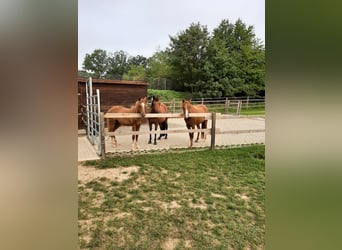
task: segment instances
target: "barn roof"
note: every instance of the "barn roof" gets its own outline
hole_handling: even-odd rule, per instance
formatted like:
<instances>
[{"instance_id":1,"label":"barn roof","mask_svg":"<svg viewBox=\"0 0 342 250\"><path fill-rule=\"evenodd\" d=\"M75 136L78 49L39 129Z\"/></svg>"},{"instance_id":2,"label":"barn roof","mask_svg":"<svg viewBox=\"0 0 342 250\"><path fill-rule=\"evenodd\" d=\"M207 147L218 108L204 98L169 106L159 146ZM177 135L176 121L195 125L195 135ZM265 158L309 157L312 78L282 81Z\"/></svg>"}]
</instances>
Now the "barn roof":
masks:
<instances>
[{"instance_id":1,"label":"barn roof","mask_svg":"<svg viewBox=\"0 0 342 250\"><path fill-rule=\"evenodd\" d=\"M141 81L123 80L118 80L100 79L92 79L92 83L110 84L119 84L136 85L147 85L149 84L145 81ZM81 83L85 83L88 79L89 78L78 78L78 80L77 81Z\"/></svg>"}]
</instances>

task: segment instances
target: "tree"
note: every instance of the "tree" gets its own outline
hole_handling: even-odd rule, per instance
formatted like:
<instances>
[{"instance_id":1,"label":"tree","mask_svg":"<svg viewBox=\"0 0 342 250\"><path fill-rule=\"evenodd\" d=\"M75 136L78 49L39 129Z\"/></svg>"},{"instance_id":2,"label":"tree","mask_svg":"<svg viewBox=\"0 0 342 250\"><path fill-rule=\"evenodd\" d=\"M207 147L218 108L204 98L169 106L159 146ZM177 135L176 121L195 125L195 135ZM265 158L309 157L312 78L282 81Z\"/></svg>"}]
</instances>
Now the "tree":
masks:
<instances>
[{"instance_id":1,"label":"tree","mask_svg":"<svg viewBox=\"0 0 342 250\"><path fill-rule=\"evenodd\" d=\"M239 19L233 24L227 20L223 20L218 27L213 31L213 35L210 41L208 49L208 60L205 69L205 76L202 88L206 91L202 95L211 96L220 96L245 95L254 96L264 90L265 62L265 51L263 46L255 37L253 26L247 26Z\"/></svg>"},{"instance_id":2,"label":"tree","mask_svg":"<svg viewBox=\"0 0 342 250\"><path fill-rule=\"evenodd\" d=\"M87 77L92 76L84 70L78 70L78 77L83 78L89 78Z\"/></svg>"},{"instance_id":3,"label":"tree","mask_svg":"<svg viewBox=\"0 0 342 250\"><path fill-rule=\"evenodd\" d=\"M196 83L203 81L203 74L204 68L207 58L207 51L209 40L209 34L206 26L202 26L198 23L196 24L192 23L189 28L181 32L175 37L170 36L169 62L170 62L172 76L178 81L184 84L184 90L189 89L193 94L199 90L199 85Z\"/></svg>"},{"instance_id":4,"label":"tree","mask_svg":"<svg viewBox=\"0 0 342 250\"><path fill-rule=\"evenodd\" d=\"M129 71L123 75L123 79L126 80L145 80L146 76L145 70L143 66L144 65L131 65Z\"/></svg>"},{"instance_id":5,"label":"tree","mask_svg":"<svg viewBox=\"0 0 342 250\"><path fill-rule=\"evenodd\" d=\"M170 67L168 57L168 53L165 51L159 50L153 54L148 60L146 68L146 72L148 80L150 84L150 87L155 88L161 88L165 89L169 88L178 89L177 87L172 80L170 80L171 76L170 75Z\"/></svg>"},{"instance_id":6,"label":"tree","mask_svg":"<svg viewBox=\"0 0 342 250\"><path fill-rule=\"evenodd\" d=\"M85 57L83 64L83 69L92 74L93 77L98 78L103 78L107 72L108 68L108 61L107 52L104 50L100 49L96 49L90 54L86 54Z\"/></svg>"},{"instance_id":7,"label":"tree","mask_svg":"<svg viewBox=\"0 0 342 250\"><path fill-rule=\"evenodd\" d=\"M141 55L139 55L135 56L129 57L128 61L128 65L131 66L133 65L138 66L143 66L145 68L147 64L148 59L145 57Z\"/></svg>"},{"instance_id":8,"label":"tree","mask_svg":"<svg viewBox=\"0 0 342 250\"><path fill-rule=\"evenodd\" d=\"M122 79L123 75L128 72L129 68L128 59L128 54L125 52L121 50L110 54L108 58L108 71L106 76L107 78L116 79Z\"/></svg>"},{"instance_id":9,"label":"tree","mask_svg":"<svg viewBox=\"0 0 342 250\"><path fill-rule=\"evenodd\" d=\"M168 64L168 56L166 52L164 51L157 51L153 56L148 59L147 66L147 75L149 78L154 80L157 79L167 78L169 76L170 72L170 67Z\"/></svg>"}]
</instances>

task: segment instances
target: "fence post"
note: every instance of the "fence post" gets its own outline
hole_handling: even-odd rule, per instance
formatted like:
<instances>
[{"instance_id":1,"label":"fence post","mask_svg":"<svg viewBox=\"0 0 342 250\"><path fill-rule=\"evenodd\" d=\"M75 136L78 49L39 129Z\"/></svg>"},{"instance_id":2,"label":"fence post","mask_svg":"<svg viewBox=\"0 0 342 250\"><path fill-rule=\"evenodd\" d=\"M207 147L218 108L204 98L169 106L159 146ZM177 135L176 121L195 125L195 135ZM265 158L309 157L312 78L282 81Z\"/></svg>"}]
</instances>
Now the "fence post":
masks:
<instances>
[{"instance_id":1,"label":"fence post","mask_svg":"<svg viewBox=\"0 0 342 250\"><path fill-rule=\"evenodd\" d=\"M212 119L211 134L211 147L210 145L211 150L215 149L215 144L216 128L216 113L212 113L211 117Z\"/></svg>"},{"instance_id":2,"label":"fence post","mask_svg":"<svg viewBox=\"0 0 342 250\"><path fill-rule=\"evenodd\" d=\"M237 104L237 109L236 114L239 115L240 115L241 108L242 104L242 102L240 99Z\"/></svg>"},{"instance_id":3,"label":"fence post","mask_svg":"<svg viewBox=\"0 0 342 250\"><path fill-rule=\"evenodd\" d=\"M175 98L173 98L172 107L172 113L175 113Z\"/></svg>"},{"instance_id":4,"label":"fence post","mask_svg":"<svg viewBox=\"0 0 342 250\"><path fill-rule=\"evenodd\" d=\"M100 135L99 135L101 139L100 138L101 144L101 157L102 159L106 158L105 141L104 130L105 132L104 126L105 128L104 118L104 114L105 113L101 112L100 117L101 117L100 122L101 126Z\"/></svg>"},{"instance_id":5,"label":"fence post","mask_svg":"<svg viewBox=\"0 0 342 250\"><path fill-rule=\"evenodd\" d=\"M228 113L228 97L226 97L225 101L224 112L227 113Z\"/></svg>"},{"instance_id":6,"label":"fence post","mask_svg":"<svg viewBox=\"0 0 342 250\"><path fill-rule=\"evenodd\" d=\"M247 96L247 98L246 109L248 109L249 105L249 96Z\"/></svg>"},{"instance_id":7,"label":"fence post","mask_svg":"<svg viewBox=\"0 0 342 250\"><path fill-rule=\"evenodd\" d=\"M201 103L203 106L204 102L204 98L201 99Z\"/></svg>"}]
</instances>

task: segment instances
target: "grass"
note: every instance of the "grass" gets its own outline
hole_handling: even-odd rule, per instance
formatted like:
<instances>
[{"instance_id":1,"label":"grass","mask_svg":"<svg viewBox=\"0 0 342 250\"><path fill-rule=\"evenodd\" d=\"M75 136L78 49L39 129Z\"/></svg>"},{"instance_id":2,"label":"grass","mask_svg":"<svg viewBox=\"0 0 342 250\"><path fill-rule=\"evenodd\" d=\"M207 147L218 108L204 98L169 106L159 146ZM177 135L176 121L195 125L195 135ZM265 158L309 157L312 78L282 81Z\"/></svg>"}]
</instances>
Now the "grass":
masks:
<instances>
[{"instance_id":1,"label":"grass","mask_svg":"<svg viewBox=\"0 0 342 250\"><path fill-rule=\"evenodd\" d=\"M265 107L249 107L248 109L246 108L242 108L240 112L241 115L265 115ZM226 113L226 111L223 104L219 105L207 105L208 109L208 112L215 112L222 113ZM236 107L231 107L228 109L228 113L231 114L236 114Z\"/></svg>"},{"instance_id":2,"label":"grass","mask_svg":"<svg viewBox=\"0 0 342 250\"><path fill-rule=\"evenodd\" d=\"M251 107L247 109L246 108L242 108L240 114L243 115L265 115L265 107Z\"/></svg>"},{"instance_id":3,"label":"grass","mask_svg":"<svg viewBox=\"0 0 342 250\"><path fill-rule=\"evenodd\" d=\"M138 172L132 173L129 179L122 182L111 181L106 178L97 179L85 184L79 184L79 245L81 249L247 249L263 249L265 228L264 193L265 189L264 146L252 146L243 148L208 150L186 150L162 154L156 154L132 156L125 156L96 161L89 161L85 165L94 165L98 168L112 168L132 166L139 166Z\"/></svg>"}]
</instances>

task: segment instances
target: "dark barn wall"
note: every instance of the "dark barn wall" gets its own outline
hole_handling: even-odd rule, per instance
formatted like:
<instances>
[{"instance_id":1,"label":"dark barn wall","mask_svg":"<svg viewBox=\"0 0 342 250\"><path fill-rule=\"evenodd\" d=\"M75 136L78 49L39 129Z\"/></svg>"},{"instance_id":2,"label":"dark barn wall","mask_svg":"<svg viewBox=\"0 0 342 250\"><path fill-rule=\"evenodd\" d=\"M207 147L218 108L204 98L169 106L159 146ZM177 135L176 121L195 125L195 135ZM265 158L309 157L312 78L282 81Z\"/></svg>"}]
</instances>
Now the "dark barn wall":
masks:
<instances>
[{"instance_id":1,"label":"dark barn wall","mask_svg":"<svg viewBox=\"0 0 342 250\"><path fill-rule=\"evenodd\" d=\"M99 89L100 93L100 100L101 112L106 112L111 106L118 105L129 107L135 103L138 98L147 96L147 82L141 81L105 80L102 80L92 79L93 90L93 94L96 94L96 89ZM79 98L78 109L78 113L82 113L82 105L86 105L86 90L85 85L86 79L78 79L78 93L80 93ZM80 114L78 117L78 128L81 129L85 128L84 124Z\"/></svg>"}]
</instances>

